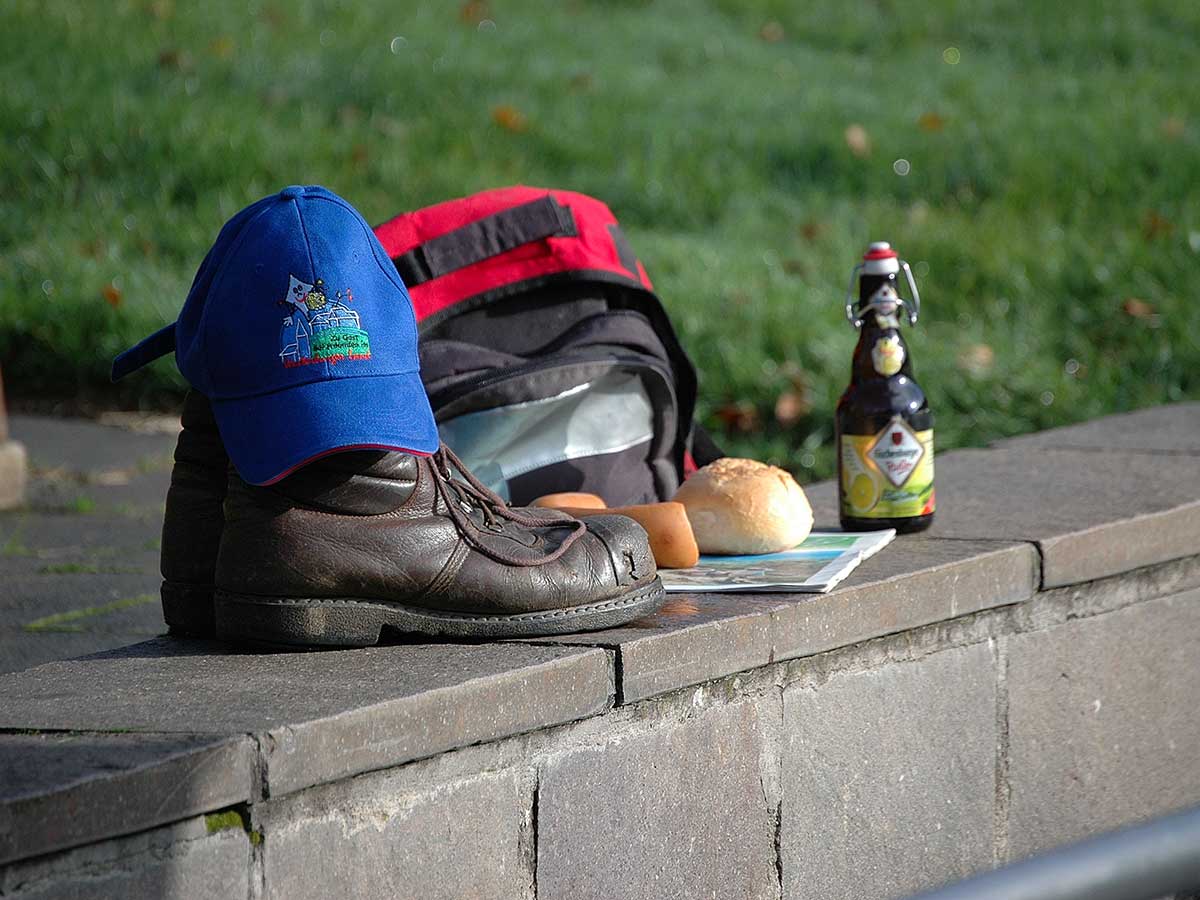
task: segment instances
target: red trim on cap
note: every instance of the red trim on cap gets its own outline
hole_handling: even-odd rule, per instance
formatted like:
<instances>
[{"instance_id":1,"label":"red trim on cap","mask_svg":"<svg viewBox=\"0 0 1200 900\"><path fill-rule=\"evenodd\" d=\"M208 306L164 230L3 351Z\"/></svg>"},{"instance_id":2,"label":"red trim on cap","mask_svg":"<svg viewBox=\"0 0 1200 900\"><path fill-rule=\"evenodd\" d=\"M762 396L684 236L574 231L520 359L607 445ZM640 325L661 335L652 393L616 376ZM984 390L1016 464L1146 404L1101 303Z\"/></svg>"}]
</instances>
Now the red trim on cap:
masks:
<instances>
[{"instance_id":1,"label":"red trim on cap","mask_svg":"<svg viewBox=\"0 0 1200 900\"><path fill-rule=\"evenodd\" d=\"M890 248L885 250L872 250L863 255L863 261L894 258L898 258L898 253L893 249Z\"/></svg>"}]
</instances>

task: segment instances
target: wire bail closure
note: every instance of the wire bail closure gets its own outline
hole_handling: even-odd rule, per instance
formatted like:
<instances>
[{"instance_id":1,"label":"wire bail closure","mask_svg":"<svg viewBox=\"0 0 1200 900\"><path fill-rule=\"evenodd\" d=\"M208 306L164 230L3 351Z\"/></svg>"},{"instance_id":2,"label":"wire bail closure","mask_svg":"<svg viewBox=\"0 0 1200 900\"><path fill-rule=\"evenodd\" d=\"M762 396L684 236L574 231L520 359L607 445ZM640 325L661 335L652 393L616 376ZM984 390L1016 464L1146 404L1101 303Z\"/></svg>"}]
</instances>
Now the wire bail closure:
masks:
<instances>
[{"instance_id":1,"label":"wire bail closure","mask_svg":"<svg viewBox=\"0 0 1200 900\"><path fill-rule=\"evenodd\" d=\"M848 321L856 330L862 327L865 313L875 306L870 303L856 314L854 308L857 300L856 283L864 264L860 262L852 270L846 296L845 314ZM897 303L905 308L910 325L915 325L919 317L920 305L919 294L909 264L903 260L899 260L899 266L904 273L910 292L911 302L906 300L897 293Z\"/></svg>"}]
</instances>

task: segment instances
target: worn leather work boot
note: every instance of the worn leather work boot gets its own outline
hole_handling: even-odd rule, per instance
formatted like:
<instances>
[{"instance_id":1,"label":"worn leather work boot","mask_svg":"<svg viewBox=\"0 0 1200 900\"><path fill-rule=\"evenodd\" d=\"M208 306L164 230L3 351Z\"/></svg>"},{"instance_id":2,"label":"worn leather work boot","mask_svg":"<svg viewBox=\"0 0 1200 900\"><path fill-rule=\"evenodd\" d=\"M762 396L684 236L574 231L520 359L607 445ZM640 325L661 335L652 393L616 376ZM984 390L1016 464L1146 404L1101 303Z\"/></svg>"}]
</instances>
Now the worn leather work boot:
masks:
<instances>
[{"instance_id":1,"label":"worn leather work boot","mask_svg":"<svg viewBox=\"0 0 1200 900\"><path fill-rule=\"evenodd\" d=\"M163 579L161 593L164 619L171 634L212 638L214 631L213 608L214 574L224 522L223 508L228 478L229 460L217 429L209 401L201 394L191 390L185 398L170 485L167 495L161 543L160 567Z\"/></svg>"},{"instance_id":2,"label":"worn leather work boot","mask_svg":"<svg viewBox=\"0 0 1200 900\"><path fill-rule=\"evenodd\" d=\"M366 646L378 643L383 629L472 638L548 635L616 626L659 609L665 596L644 531L636 522L621 516L599 515L583 521L549 510L512 508L472 476L445 445L430 457L383 451L346 451L317 460L271 486L251 487L231 471L216 576L216 636L233 641L312 645Z\"/></svg>"}]
</instances>

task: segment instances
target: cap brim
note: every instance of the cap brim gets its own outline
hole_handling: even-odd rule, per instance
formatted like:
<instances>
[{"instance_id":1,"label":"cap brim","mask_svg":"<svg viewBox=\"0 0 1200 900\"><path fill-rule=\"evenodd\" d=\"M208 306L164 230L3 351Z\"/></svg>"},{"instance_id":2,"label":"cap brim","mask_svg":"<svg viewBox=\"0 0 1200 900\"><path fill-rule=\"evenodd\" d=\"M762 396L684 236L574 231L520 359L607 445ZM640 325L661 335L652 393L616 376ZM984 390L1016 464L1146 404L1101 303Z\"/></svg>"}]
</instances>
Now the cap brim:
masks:
<instances>
[{"instance_id":1,"label":"cap brim","mask_svg":"<svg viewBox=\"0 0 1200 900\"><path fill-rule=\"evenodd\" d=\"M110 377L113 383L162 356L175 351L177 323L173 323L160 329L116 357L112 364Z\"/></svg>"},{"instance_id":2,"label":"cap brim","mask_svg":"<svg viewBox=\"0 0 1200 900\"><path fill-rule=\"evenodd\" d=\"M438 431L419 372L398 375L351 377L311 382L264 395L230 400L214 400L212 405L218 428L232 463L242 479L256 485L272 484L306 463L329 453L354 449L378 449L431 454L439 448Z\"/></svg>"}]
</instances>

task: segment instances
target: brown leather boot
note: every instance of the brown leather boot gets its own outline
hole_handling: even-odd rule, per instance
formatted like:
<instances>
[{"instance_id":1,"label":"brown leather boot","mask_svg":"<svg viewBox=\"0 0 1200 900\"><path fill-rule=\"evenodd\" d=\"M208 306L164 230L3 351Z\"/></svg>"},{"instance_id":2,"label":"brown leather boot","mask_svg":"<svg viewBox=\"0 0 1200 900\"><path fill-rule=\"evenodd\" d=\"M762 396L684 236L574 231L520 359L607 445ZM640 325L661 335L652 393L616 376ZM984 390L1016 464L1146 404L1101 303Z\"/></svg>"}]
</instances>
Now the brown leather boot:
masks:
<instances>
[{"instance_id":1,"label":"brown leather boot","mask_svg":"<svg viewBox=\"0 0 1200 900\"><path fill-rule=\"evenodd\" d=\"M477 638L557 634L616 626L659 609L665 597L645 533L638 524L622 516L598 515L584 522L551 510L510 508L469 473L445 445L429 458L396 452L352 451L325 457L271 486L251 487L231 472L216 577L216 632L222 639L270 643L360 646L377 644L382 630Z\"/></svg>"},{"instance_id":2,"label":"brown leather boot","mask_svg":"<svg viewBox=\"0 0 1200 900\"><path fill-rule=\"evenodd\" d=\"M217 429L209 401L202 395L192 390L185 398L171 481L167 496L161 543L160 567L163 578L161 593L164 619L171 634L212 638L214 631L213 606L214 576L218 551L224 523L223 508L228 478L229 460Z\"/></svg>"}]
</instances>

